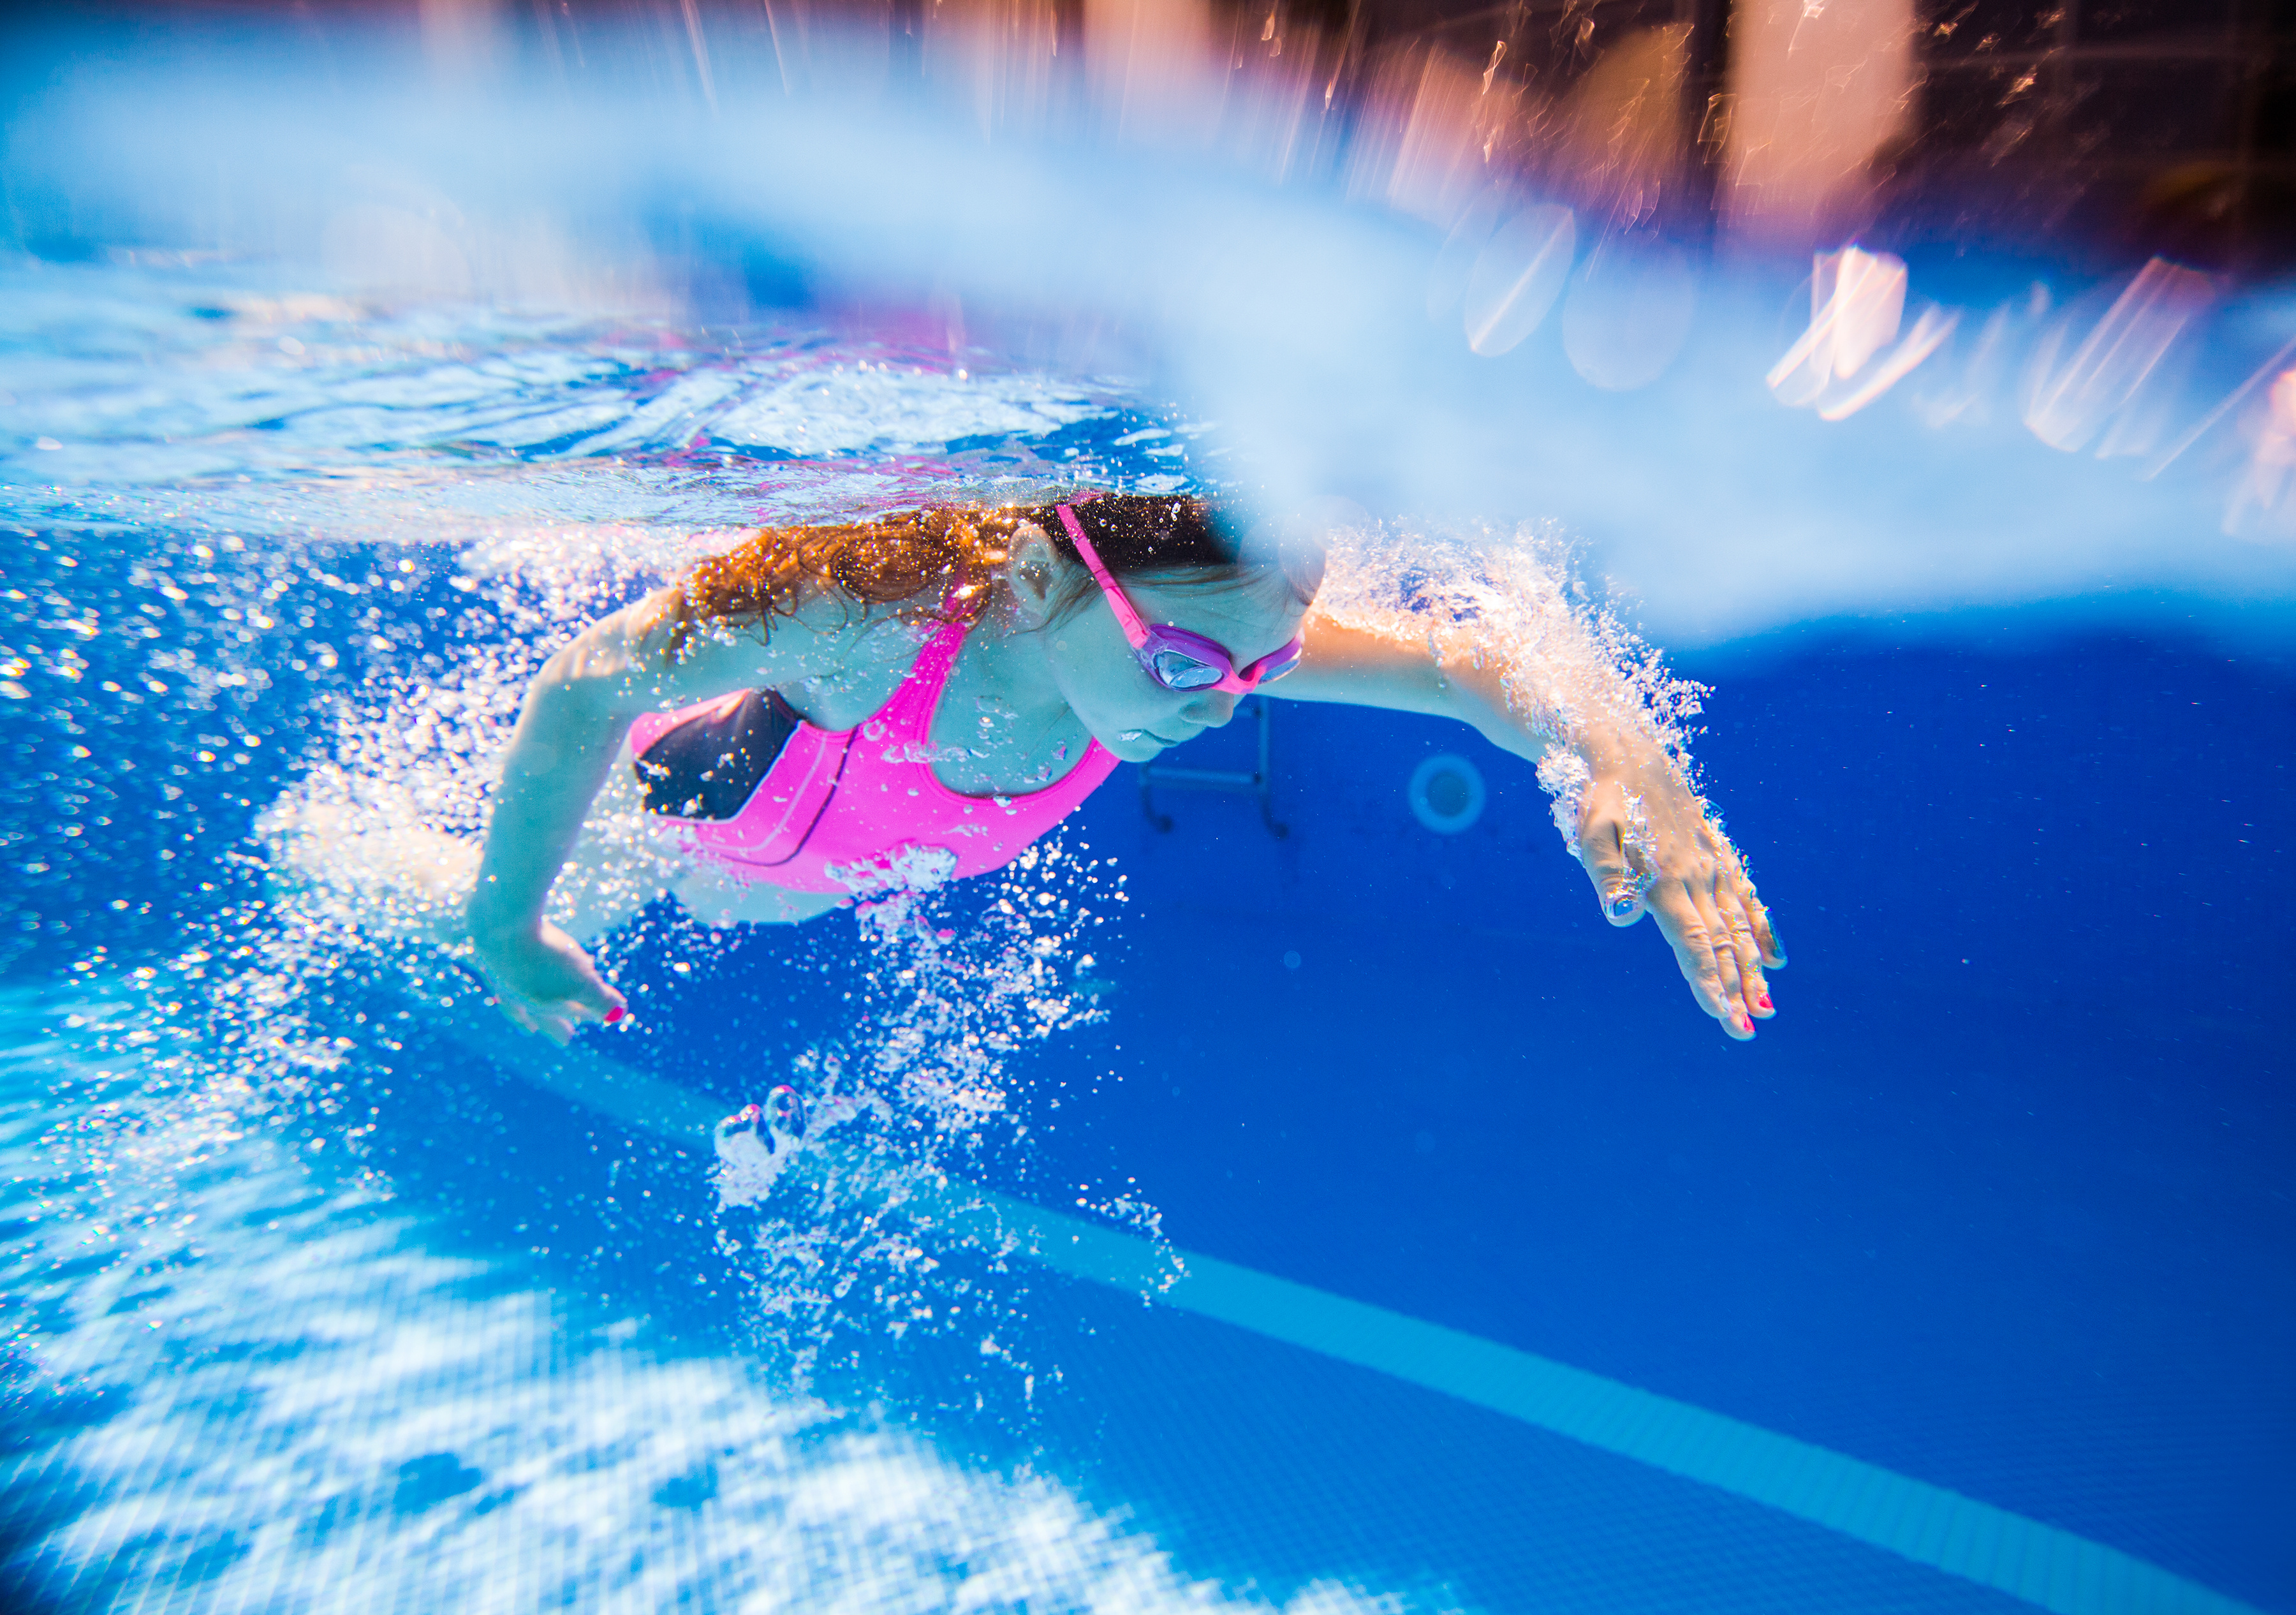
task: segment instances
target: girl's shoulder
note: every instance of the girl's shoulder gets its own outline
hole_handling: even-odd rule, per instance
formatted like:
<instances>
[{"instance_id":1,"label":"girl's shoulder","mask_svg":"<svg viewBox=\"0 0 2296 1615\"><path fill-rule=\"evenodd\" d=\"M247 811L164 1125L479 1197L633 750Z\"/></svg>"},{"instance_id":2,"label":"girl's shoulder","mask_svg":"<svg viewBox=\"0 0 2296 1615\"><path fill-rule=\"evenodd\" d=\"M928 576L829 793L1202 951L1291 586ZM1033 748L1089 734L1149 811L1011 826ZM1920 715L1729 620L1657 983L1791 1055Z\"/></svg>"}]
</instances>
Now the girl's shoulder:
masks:
<instances>
[{"instance_id":1,"label":"girl's shoulder","mask_svg":"<svg viewBox=\"0 0 2296 1615\"><path fill-rule=\"evenodd\" d=\"M674 585L658 609L661 624L676 633L671 657L679 663L738 664L753 670L751 687L775 687L806 679L871 673L888 667L907 668L941 625L937 617L938 598L882 604L857 601L831 589L808 589L785 609L758 619L695 618Z\"/></svg>"},{"instance_id":2,"label":"girl's shoulder","mask_svg":"<svg viewBox=\"0 0 2296 1615\"><path fill-rule=\"evenodd\" d=\"M734 631L766 642L802 640L818 651L829 652L838 667L873 666L894 661L906 666L942 627L939 594L886 603L857 600L831 588L810 588L801 594L788 611L756 623L734 626Z\"/></svg>"}]
</instances>

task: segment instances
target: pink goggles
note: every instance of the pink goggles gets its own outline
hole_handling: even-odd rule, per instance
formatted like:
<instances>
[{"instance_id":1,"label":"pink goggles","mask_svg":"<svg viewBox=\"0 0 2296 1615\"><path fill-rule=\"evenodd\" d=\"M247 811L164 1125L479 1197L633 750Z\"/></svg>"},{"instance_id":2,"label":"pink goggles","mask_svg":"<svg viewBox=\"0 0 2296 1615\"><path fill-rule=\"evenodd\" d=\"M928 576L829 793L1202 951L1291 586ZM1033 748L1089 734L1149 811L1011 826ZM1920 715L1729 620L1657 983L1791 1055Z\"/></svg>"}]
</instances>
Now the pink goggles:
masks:
<instances>
[{"instance_id":1,"label":"pink goggles","mask_svg":"<svg viewBox=\"0 0 2296 1615\"><path fill-rule=\"evenodd\" d=\"M1144 671L1162 688L1187 693L1207 689L1242 694L1252 693L1264 682L1278 678L1295 668L1304 651L1303 635L1238 672L1229 651L1210 638L1169 625L1147 625L1091 545L1070 504L1062 504L1056 509L1070 538L1104 594Z\"/></svg>"}]
</instances>

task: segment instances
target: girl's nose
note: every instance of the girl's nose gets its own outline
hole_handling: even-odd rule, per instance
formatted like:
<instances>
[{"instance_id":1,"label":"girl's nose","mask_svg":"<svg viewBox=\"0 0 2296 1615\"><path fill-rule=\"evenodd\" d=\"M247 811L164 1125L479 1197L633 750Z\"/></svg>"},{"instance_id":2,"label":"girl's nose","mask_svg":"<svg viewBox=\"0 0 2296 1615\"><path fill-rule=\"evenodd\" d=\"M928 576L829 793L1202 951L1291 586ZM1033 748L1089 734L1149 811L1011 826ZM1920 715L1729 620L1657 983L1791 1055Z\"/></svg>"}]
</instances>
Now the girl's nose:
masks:
<instances>
[{"instance_id":1,"label":"girl's nose","mask_svg":"<svg viewBox=\"0 0 2296 1615\"><path fill-rule=\"evenodd\" d=\"M1192 724L1203 727L1215 727L1226 726L1234 716L1239 699L1235 693L1229 692L1208 691L1195 694L1183 709L1183 716Z\"/></svg>"}]
</instances>

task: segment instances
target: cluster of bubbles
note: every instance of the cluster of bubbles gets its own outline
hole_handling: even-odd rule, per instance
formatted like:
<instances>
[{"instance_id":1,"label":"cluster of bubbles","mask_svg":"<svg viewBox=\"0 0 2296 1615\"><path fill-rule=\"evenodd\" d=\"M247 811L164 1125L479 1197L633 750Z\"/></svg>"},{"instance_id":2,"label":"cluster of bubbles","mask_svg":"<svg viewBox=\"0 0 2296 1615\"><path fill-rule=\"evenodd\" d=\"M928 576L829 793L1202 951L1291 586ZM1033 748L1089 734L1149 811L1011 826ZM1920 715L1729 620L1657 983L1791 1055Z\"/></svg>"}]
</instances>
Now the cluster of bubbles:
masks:
<instances>
[{"instance_id":1,"label":"cluster of bubbles","mask_svg":"<svg viewBox=\"0 0 2296 1615\"><path fill-rule=\"evenodd\" d=\"M1006 1248L957 1233L939 1242L910 1186L955 1173L1026 1176L1029 1112L1063 1098L1015 1093L1016 1062L1036 1045L1098 1019L1108 986L1088 939L1123 903L1122 876L1056 838L1033 846L998 876L948 891L896 891L810 922L802 939L774 939L775 961L833 986L829 1011L799 1029L777 1070L745 1061L738 1028L781 996L758 971L751 928L710 924L661 897L687 871L624 791L591 816L587 847L553 897L553 916L582 935L600 914L644 915L604 938L601 963L628 982L645 1023L655 976L717 994L686 1007L734 1031L732 1056L702 1090L754 1100L770 1080L792 1083L816 1114L822 1160L754 1207L721 1216L715 1245L749 1294L749 1333L801 1384L828 1364L870 1374L869 1341L954 1332L1008 1338L1025 1294ZM659 554L608 551L589 556L530 545L469 553L422 590L457 652L443 668L381 662L338 710L324 756L260 819L277 877L259 947L240 963L234 999L261 1007L271 1094L327 1109L335 1095L347 979L390 979L394 995L472 1013L469 945L458 929L502 746L533 670L569 631L659 580ZM1035 1365L1003 1346L982 1349L1024 1405L1035 1395ZM603 1058L644 1062L644 1028L636 1049L619 1036L594 1040ZM1128 1221L1153 1235L1153 1211L1136 1206ZM1087 1080L1062 1061L1046 1084ZM495 1041L499 1062L519 1067L519 1050Z\"/></svg>"},{"instance_id":2,"label":"cluster of bubbles","mask_svg":"<svg viewBox=\"0 0 2296 1615\"><path fill-rule=\"evenodd\" d=\"M842 1021L810 1038L776 1074L805 1094L820 1142L753 1208L722 1212L716 1243L753 1288L754 1347L808 1384L822 1368L882 1372L871 1341L927 1337L976 1339L980 1365L999 1372L935 1387L1021 1417L1058 1365L1034 1361L1024 1348L1031 1268L1020 1251L1027 1230L975 1218L964 1186L972 1181L1016 1182L1034 1189L1031 1129L1091 1092L1097 1077L1074 1058L1030 1059L1038 1045L1103 1019L1114 980L1102 970L1093 934L1121 911L1124 876L1056 836L964 893L916 895L901 925L828 922L816 957L833 961ZM1156 1210L1135 1196L1117 1193L1094 1208L1116 1226L1160 1243Z\"/></svg>"},{"instance_id":3,"label":"cluster of bubbles","mask_svg":"<svg viewBox=\"0 0 2296 1615\"><path fill-rule=\"evenodd\" d=\"M20 446L12 470L57 476L6 490L18 529L0 636L10 771L1 838L17 874L0 897L0 947L93 980L130 965L152 1033L179 1051L184 1085L219 1096L247 1126L298 1132L388 1192L411 1163L389 1158L390 1116L421 1132L417 1092L505 1148L515 1135L426 1021L463 1031L490 1016L457 929L501 744L532 670L567 634L729 539L734 522L848 512L933 497L1010 496L1015 474L1171 480L1164 436L1086 389L998 366L801 331L709 337L661 324L517 316L480 309L375 307L282 290L264 274L119 265L32 275L11 303L10 340L41 354L9 400L64 447ZM1025 1177L1028 1094L1014 1092L1015 1060L1103 1002L1082 940L1121 898L1080 856L1047 847L995 883L932 899L966 912L856 938L849 918L816 922L792 951L845 990L835 1022L777 1037L789 1077L828 1097L871 1100L853 1130L895 1140L902 1172L957 1167ZM608 966L680 983L755 963L756 941L647 901L679 872L632 812L605 812L591 832L612 844L559 905L640 914L609 940ZM866 1210L844 1222L845 1244L807 1228L808 1261L750 1261L758 1332L798 1313L852 1334L946 1306L889 1292L892 1275L931 1273L861 1230ZM773 438L795 421L819 457L790 461ZM655 1164L701 1193L708 1156ZM117 356L156 344L161 384ZM564 1246L567 1217L543 1216L529 1237ZM703 1070L734 1084L725 1107L758 1096L743 1072ZM882 1160L867 1191L881 1204L899 1192ZM644 1063L646 1037L599 1045ZM883 1308L838 1309L857 1283ZM801 1269L815 1275L783 1300L773 1288ZM800 1369L820 1355L812 1335L791 1348Z\"/></svg>"}]
</instances>

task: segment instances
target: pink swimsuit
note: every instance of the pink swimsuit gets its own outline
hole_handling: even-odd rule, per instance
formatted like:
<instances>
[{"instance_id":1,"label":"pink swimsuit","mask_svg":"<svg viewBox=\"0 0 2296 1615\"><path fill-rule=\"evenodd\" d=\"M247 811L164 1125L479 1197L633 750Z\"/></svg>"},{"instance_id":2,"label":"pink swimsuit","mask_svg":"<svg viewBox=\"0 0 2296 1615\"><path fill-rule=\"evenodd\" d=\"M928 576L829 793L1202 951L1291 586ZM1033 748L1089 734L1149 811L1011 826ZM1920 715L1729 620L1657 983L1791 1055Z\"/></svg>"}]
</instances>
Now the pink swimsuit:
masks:
<instances>
[{"instance_id":1,"label":"pink swimsuit","mask_svg":"<svg viewBox=\"0 0 2296 1615\"><path fill-rule=\"evenodd\" d=\"M1045 790L1005 799L966 797L947 789L932 772L931 721L967 626L946 625L922 648L905 679L882 709L852 730L832 733L799 721L757 786L734 817L709 820L656 814L691 849L741 877L792 889L873 896L930 889L949 879L987 873L1003 866L1078 807L1111 772L1118 760L1095 740L1074 767ZM729 714L746 696L737 693L673 712L644 714L632 726L631 749L642 756L662 736L685 721Z\"/></svg>"}]
</instances>

